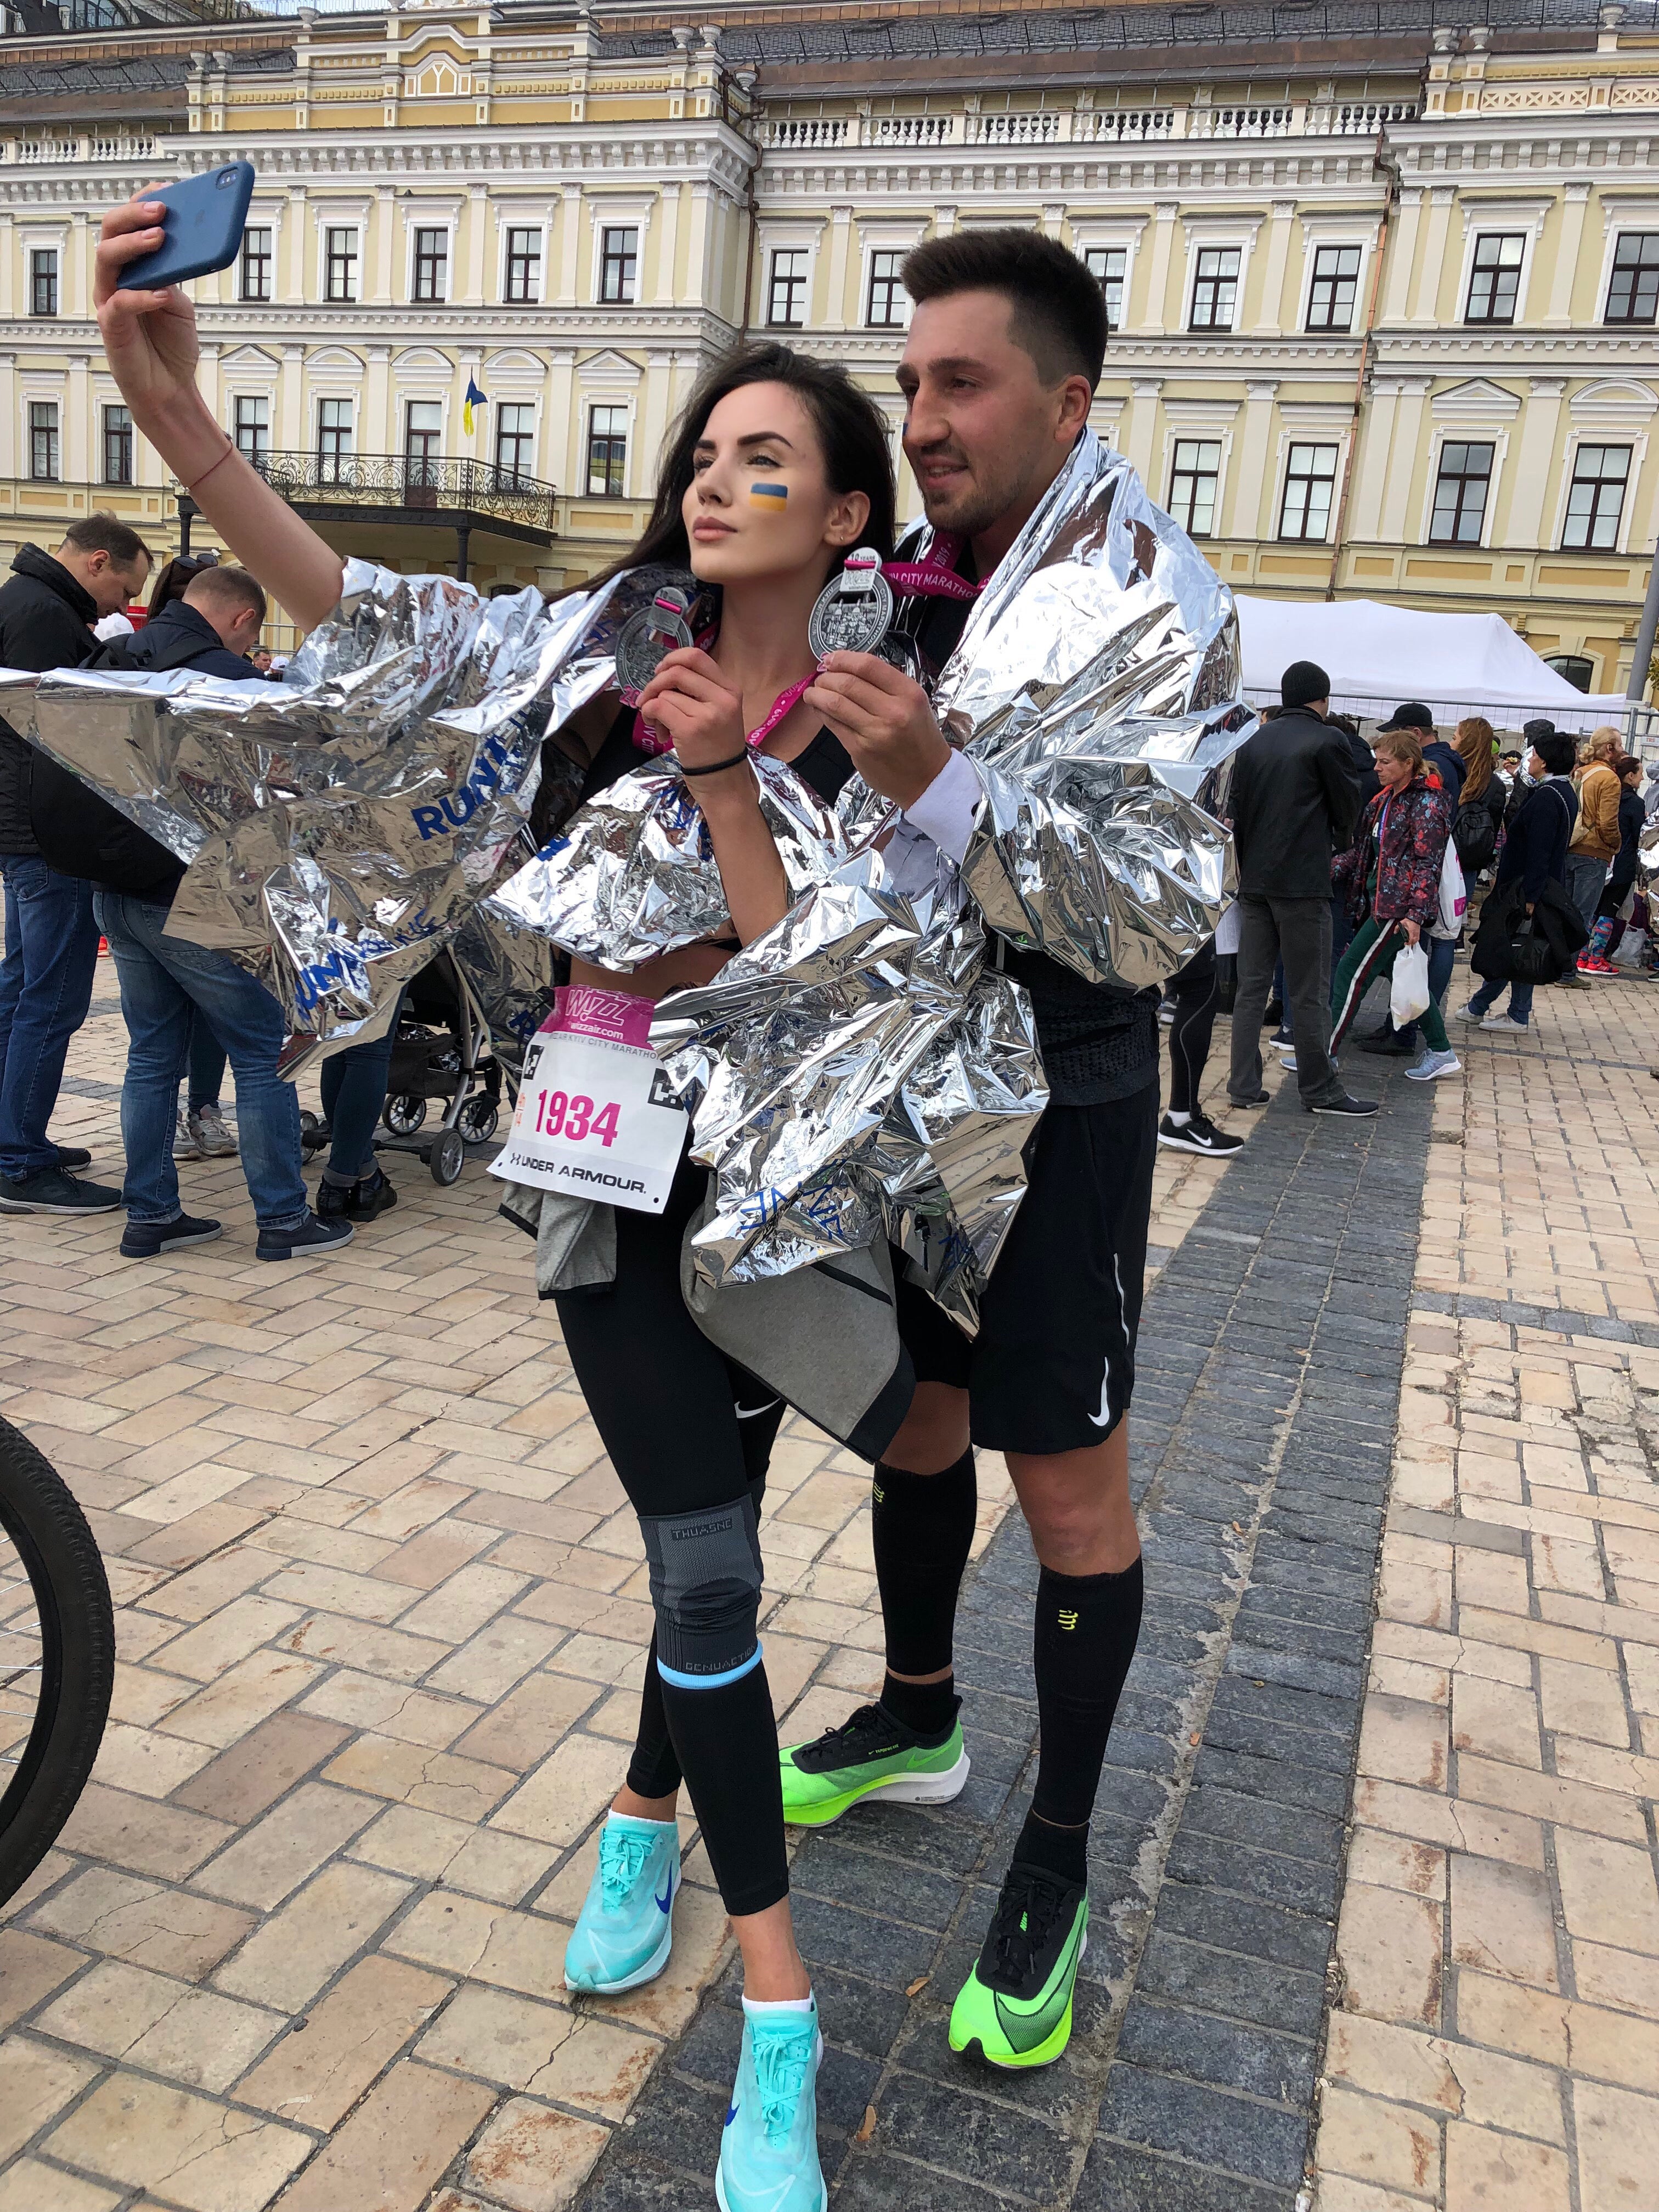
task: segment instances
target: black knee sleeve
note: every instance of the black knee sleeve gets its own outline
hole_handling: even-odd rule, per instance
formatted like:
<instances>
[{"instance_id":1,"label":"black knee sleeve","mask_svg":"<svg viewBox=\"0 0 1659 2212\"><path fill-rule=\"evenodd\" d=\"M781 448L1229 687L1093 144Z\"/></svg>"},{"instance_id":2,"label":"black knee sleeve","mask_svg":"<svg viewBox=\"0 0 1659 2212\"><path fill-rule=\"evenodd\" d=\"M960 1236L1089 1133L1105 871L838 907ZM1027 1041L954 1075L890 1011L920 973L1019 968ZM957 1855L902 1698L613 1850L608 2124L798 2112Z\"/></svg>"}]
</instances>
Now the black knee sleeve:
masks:
<instances>
[{"instance_id":1,"label":"black knee sleeve","mask_svg":"<svg viewBox=\"0 0 1659 2212\"><path fill-rule=\"evenodd\" d=\"M746 1494L727 1504L704 1510L659 1516L641 1516L656 1622L658 1666L665 1681L685 1689L714 1686L751 1668L759 1660L757 1627L763 1569L752 1498Z\"/></svg>"}]
</instances>

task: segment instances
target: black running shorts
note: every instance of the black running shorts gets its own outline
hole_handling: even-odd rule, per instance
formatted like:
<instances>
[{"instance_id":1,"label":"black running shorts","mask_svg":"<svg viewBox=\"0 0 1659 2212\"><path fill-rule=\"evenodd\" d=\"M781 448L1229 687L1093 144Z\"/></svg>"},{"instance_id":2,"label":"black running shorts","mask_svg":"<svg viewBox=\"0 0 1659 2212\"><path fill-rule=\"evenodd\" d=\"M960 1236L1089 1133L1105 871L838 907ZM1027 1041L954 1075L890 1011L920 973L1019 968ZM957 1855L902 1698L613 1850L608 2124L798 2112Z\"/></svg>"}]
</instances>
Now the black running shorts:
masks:
<instances>
[{"instance_id":1,"label":"black running shorts","mask_svg":"<svg viewBox=\"0 0 1659 2212\"><path fill-rule=\"evenodd\" d=\"M901 1280L898 1297L899 1325L920 1381L937 1381L969 1390L971 1440L983 1449L1042 1455L1089 1448L1109 1437L1127 1412L1133 1389L1134 1346L1142 1301L1159 1098L1156 1080L1133 1097L1103 1104L1048 1107L1027 1153L1029 1186L987 1288L977 1338L968 1340L920 1289Z\"/></svg>"}]
</instances>

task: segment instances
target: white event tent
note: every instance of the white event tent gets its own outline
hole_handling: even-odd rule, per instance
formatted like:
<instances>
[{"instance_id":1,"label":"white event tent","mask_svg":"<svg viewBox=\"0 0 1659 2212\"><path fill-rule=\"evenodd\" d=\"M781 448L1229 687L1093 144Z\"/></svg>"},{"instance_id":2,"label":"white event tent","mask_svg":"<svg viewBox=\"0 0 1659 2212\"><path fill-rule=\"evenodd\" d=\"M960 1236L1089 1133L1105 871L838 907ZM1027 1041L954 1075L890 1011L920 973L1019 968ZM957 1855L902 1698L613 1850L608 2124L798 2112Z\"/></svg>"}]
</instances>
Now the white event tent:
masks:
<instances>
[{"instance_id":1,"label":"white event tent","mask_svg":"<svg viewBox=\"0 0 1659 2212\"><path fill-rule=\"evenodd\" d=\"M1384 720L1396 705L1410 699L1428 705L1443 726L1470 714L1483 714L1502 731L1517 732L1527 720L1547 714L1562 730L1579 735L1609 723L1631 739L1659 738L1653 708L1636 707L1620 696L1583 694L1545 663L1499 615L1433 612L1366 599L1309 602L1237 595L1244 694L1256 706L1277 702L1282 670L1296 659L1313 659L1331 675L1333 707L1364 720Z\"/></svg>"}]
</instances>

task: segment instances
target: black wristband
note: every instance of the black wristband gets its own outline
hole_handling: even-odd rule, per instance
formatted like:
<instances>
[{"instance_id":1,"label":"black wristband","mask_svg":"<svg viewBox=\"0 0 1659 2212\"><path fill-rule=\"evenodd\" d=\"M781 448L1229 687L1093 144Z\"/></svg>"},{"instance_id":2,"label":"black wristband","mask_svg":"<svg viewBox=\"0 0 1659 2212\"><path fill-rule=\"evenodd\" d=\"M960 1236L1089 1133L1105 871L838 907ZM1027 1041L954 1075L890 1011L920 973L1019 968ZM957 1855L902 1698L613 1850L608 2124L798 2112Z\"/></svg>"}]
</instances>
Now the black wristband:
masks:
<instances>
[{"instance_id":1,"label":"black wristband","mask_svg":"<svg viewBox=\"0 0 1659 2212\"><path fill-rule=\"evenodd\" d=\"M743 750L726 759L701 766L691 766L678 762L681 774L689 778L707 775L723 771L745 762L749 757L749 749L746 745Z\"/></svg>"}]
</instances>

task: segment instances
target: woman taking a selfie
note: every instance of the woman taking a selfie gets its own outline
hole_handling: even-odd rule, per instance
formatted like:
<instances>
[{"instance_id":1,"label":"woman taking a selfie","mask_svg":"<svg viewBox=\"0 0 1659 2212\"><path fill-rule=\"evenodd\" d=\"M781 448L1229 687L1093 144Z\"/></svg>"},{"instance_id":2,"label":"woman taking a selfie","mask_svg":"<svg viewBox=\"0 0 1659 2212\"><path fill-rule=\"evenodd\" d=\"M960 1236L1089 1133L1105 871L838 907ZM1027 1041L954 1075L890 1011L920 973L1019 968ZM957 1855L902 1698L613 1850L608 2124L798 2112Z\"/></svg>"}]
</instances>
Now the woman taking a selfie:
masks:
<instances>
[{"instance_id":1,"label":"woman taking a selfie","mask_svg":"<svg viewBox=\"0 0 1659 2212\"><path fill-rule=\"evenodd\" d=\"M707 1191L707 1172L682 1158L667 1206L660 1215L617 1208L615 1280L601 1288L556 1297L565 1341L597 1427L642 1524L656 1617L634 1759L601 1835L599 1866L567 1954L567 1986L603 1995L641 1985L667 1965L679 1865L676 1806L683 1774L744 1959L745 2021L740 2064L720 2149L716 2194L726 2212L817 2212L826 2200L816 2146L814 2081L821 2046L814 2000L791 1926L776 1730L757 1631L762 1577L757 1514L783 1403L702 1337L685 1306L678 1279L682 1237ZM708 826L730 908L731 939L689 947L617 977L576 962L572 981L647 999L712 977L735 950L781 920L792 901L747 759L757 744L831 801L852 771L848 753L801 696L816 668L806 624L816 596L855 545L890 552L895 495L884 420L842 372L769 344L731 356L702 380L670 440L651 523L623 567L656 561L690 568L719 602L715 633L665 658L639 700L639 720L669 742ZM339 599L343 562L243 459L198 393L193 309L181 293L121 294L121 267L159 242L151 208L140 200L106 218L96 293L110 365L138 428L161 452L221 535L305 629L328 617ZM644 762L634 714L610 694L572 720L559 741L586 762L584 798ZM956 1468L967 1455L966 1421L945 1413L944 1389L925 1383L887 1458L920 1475ZM953 1796L961 1781L941 1772L919 1783L915 1795Z\"/></svg>"}]
</instances>

